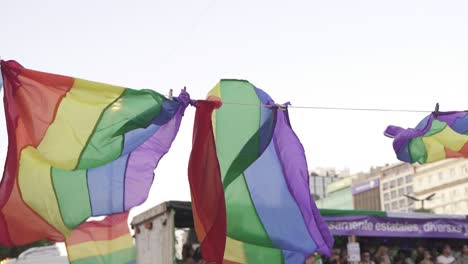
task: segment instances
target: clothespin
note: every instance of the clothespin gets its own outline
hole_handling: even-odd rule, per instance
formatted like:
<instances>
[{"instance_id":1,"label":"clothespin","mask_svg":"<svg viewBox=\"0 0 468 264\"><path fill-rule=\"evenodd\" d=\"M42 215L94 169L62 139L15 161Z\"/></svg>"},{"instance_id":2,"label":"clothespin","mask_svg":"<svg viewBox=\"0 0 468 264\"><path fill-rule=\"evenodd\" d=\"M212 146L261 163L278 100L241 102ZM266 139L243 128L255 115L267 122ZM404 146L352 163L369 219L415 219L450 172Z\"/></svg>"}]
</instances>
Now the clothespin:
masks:
<instances>
[{"instance_id":1,"label":"clothespin","mask_svg":"<svg viewBox=\"0 0 468 264\"><path fill-rule=\"evenodd\" d=\"M280 110L285 111L286 111L287 108L285 108L287 107L281 104L276 104L276 105Z\"/></svg>"},{"instance_id":2,"label":"clothespin","mask_svg":"<svg viewBox=\"0 0 468 264\"><path fill-rule=\"evenodd\" d=\"M435 116L437 117L439 113L439 103L436 103L435 109L434 112Z\"/></svg>"},{"instance_id":3,"label":"clothespin","mask_svg":"<svg viewBox=\"0 0 468 264\"><path fill-rule=\"evenodd\" d=\"M186 92L186 86L184 86L183 91Z\"/></svg>"},{"instance_id":4,"label":"clothespin","mask_svg":"<svg viewBox=\"0 0 468 264\"><path fill-rule=\"evenodd\" d=\"M169 92L169 99L172 100L173 100L173 89L170 89Z\"/></svg>"}]
</instances>

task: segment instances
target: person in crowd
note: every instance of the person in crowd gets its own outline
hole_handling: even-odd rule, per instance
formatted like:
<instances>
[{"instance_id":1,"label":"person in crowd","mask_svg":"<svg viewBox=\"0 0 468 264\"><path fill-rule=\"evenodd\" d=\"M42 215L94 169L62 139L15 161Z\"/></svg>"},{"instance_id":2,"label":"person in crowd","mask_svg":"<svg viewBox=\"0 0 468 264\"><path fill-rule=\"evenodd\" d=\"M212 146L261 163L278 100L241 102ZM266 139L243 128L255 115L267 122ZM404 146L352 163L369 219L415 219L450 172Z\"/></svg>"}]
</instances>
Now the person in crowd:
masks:
<instances>
[{"instance_id":1,"label":"person in crowd","mask_svg":"<svg viewBox=\"0 0 468 264\"><path fill-rule=\"evenodd\" d=\"M418 264L422 261L424 260L425 256L425 254L424 256L426 250L424 246L420 245L418 246L417 246L415 259L415 263Z\"/></svg>"},{"instance_id":2,"label":"person in crowd","mask_svg":"<svg viewBox=\"0 0 468 264\"><path fill-rule=\"evenodd\" d=\"M414 260L411 257L411 252L408 250L401 250L401 254L402 258L404 264L415 264Z\"/></svg>"},{"instance_id":3,"label":"person in crowd","mask_svg":"<svg viewBox=\"0 0 468 264\"><path fill-rule=\"evenodd\" d=\"M429 250L425 250L423 253L423 259L419 262L416 264L434 264L432 260L432 256Z\"/></svg>"},{"instance_id":4,"label":"person in crowd","mask_svg":"<svg viewBox=\"0 0 468 264\"><path fill-rule=\"evenodd\" d=\"M196 264L218 264L214 262L208 262L204 260L202 256L202 252L200 247L199 247L195 250L194 255L194 259Z\"/></svg>"},{"instance_id":5,"label":"person in crowd","mask_svg":"<svg viewBox=\"0 0 468 264\"><path fill-rule=\"evenodd\" d=\"M346 249L342 249L344 250L341 250L339 261L339 263L343 264L348 263L348 253Z\"/></svg>"},{"instance_id":6,"label":"person in crowd","mask_svg":"<svg viewBox=\"0 0 468 264\"><path fill-rule=\"evenodd\" d=\"M439 264L451 264L455 262L456 261L452 253L451 247L447 244L443 246L442 250L442 254L437 257L436 263Z\"/></svg>"},{"instance_id":7,"label":"person in crowd","mask_svg":"<svg viewBox=\"0 0 468 264\"><path fill-rule=\"evenodd\" d=\"M196 264L196 263L193 257L194 253L194 252L193 248L191 244L184 244L182 250L182 264Z\"/></svg>"},{"instance_id":8,"label":"person in crowd","mask_svg":"<svg viewBox=\"0 0 468 264\"><path fill-rule=\"evenodd\" d=\"M391 263L390 257L388 253L388 248L385 246L380 246L377 251L375 255L375 259L378 264L391 264Z\"/></svg>"},{"instance_id":9,"label":"person in crowd","mask_svg":"<svg viewBox=\"0 0 468 264\"><path fill-rule=\"evenodd\" d=\"M468 244L464 244L462 248L462 251L460 256L459 256L457 260L457 264L468 264Z\"/></svg>"},{"instance_id":10,"label":"person in crowd","mask_svg":"<svg viewBox=\"0 0 468 264\"><path fill-rule=\"evenodd\" d=\"M361 256L361 262L359 263L364 264L376 264L374 263L376 262L372 261L370 252L368 251L364 251Z\"/></svg>"},{"instance_id":11,"label":"person in crowd","mask_svg":"<svg viewBox=\"0 0 468 264\"><path fill-rule=\"evenodd\" d=\"M391 264L404 264L404 259L401 255L396 255L393 259L393 263Z\"/></svg>"},{"instance_id":12,"label":"person in crowd","mask_svg":"<svg viewBox=\"0 0 468 264\"><path fill-rule=\"evenodd\" d=\"M326 263L329 264L339 264L340 262L340 250L341 249L336 248L332 249L331 256L327 259Z\"/></svg>"}]
</instances>

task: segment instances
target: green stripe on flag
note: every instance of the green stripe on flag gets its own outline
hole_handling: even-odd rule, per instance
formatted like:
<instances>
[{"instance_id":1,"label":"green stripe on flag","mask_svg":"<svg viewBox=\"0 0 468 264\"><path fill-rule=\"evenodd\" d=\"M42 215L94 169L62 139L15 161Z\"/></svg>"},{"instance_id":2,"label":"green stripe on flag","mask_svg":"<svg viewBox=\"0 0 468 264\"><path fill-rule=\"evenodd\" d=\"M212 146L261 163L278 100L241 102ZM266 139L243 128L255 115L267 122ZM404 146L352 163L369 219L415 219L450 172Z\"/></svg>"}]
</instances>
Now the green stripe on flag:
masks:
<instances>
[{"instance_id":1,"label":"green stripe on flag","mask_svg":"<svg viewBox=\"0 0 468 264\"><path fill-rule=\"evenodd\" d=\"M243 243L247 260L247 263L258 263L279 264L283 264L284 262L284 257L282 251L278 249L269 247L263 247L252 245L247 243Z\"/></svg>"},{"instance_id":2,"label":"green stripe on flag","mask_svg":"<svg viewBox=\"0 0 468 264\"><path fill-rule=\"evenodd\" d=\"M87 186L86 170L80 170L72 171L54 168L52 168L51 173L52 180L63 221L68 228L73 229L87 219L91 214L91 207L89 198L89 194Z\"/></svg>"},{"instance_id":3,"label":"green stripe on flag","mask_svg":"<svg viewBox=\"0 0 468 264\"><path fill-rule=\"evenodd\" d=\"M238 157L243 147L259 129L260 125L260 107L244 106L225 104L216 112L216 141L217 151L223 182L227 181L231 182L225 189L225 196L227 216L227 234L234 239L240 241L267 247L273 247L272 243L266 232L264 227L259 218L250 196L246 181L242 173L250 164L246 161L254 160L258 157L260 149L259 140L251 141L249 147L252 151L248 152L244 152L240 162L236 162L236 165L241 167L233 170L229 168ZM246 81L230 80L221 80L221 92L223 102L235 102L253 104L260 104L258 97L253 88L253 85ZM240 175L227 175L228 170L240 172ZM246 255L250 252L255 253L246 248ZM242 93L238 92L242 89Z\"/></svg>"},{"instance_id":4,"label":"green stripe on flag","mask_svg":"<svg viewBox=\"0 0 468 264\"><path fill-rule=\"evenodd\" d=\"M138 128L145 128L149 126L154 118L160 113L162 105L166 99L160 94L150 90L137 90L127 89L122 93L121 97L108 106L101 117L82 153L79 161L78 168L91 168L99 166L116 159L121 155L123 144L123 136L125 133Z\"/></svg>"}]
</instances>

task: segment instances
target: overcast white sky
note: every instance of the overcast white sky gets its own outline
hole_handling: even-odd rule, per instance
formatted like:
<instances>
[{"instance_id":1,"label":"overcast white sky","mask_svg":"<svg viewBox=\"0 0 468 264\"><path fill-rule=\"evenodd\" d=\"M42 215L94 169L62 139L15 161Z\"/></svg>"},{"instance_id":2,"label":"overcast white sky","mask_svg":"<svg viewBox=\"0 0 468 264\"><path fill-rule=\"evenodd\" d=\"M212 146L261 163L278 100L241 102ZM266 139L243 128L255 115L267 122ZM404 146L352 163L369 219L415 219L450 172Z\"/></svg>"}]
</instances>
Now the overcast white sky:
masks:
<instances>
[{"instance_id":1,"label":"overcast white sky","mask_svg":"<svg viewBox=\"0 0 468 264\"><path fill-rule=\"evenodd\" d=\"M4 59L14 59L29 68L135 88L150 88L165 94L171 88L177 90L186 85L193 98L204 98L207 92L222 78L244 78L266 91L278 102L291 101L293 105L376 108L396 108L433 110L436 102L441 103L441 110L464 110L468 108L468 1L403 0L383 1L374 0L358 1L341 0L313 1L239 0L235 1L209 0L185 1L181 0L161 1L152 0L134 1L109 0L101 1L16 0L12 1L0 0L0 56ZM396 162L390 140L382 135L387 125L394 124L407 127L416 125L425 114L402 113L325 111L290 109L292 123L306 150L309 167L325 166L348 167L355 171L366 169L370 166ZM188 200L190 196L186 172L190 150L194 110L189 108L173 147L157 168L155 181L148 201L135 212L140 212L168 199ZM7 143L4 118L0 118L0 162L4 162Z\"/></svg>"}]
</instances>

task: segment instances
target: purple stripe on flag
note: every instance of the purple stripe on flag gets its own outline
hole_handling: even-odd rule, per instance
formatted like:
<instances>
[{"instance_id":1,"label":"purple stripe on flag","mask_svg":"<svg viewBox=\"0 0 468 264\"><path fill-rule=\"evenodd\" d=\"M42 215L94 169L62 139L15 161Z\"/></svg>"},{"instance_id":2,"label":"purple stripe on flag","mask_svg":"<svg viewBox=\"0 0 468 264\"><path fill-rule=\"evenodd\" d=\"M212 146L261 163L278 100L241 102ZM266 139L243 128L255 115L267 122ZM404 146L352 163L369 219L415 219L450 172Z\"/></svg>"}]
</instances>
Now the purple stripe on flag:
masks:
<instances>
[{"instance_id":1,"label":"purple stripe on flag","mask_svg":"<svg viewBox=\"0 0 468 264\"><path fill-rule=\"evenodd\" d=\"M145 201L147 197L154 178L154 170L157 166L161 158L167 153L175 138L179 129L182 117L190 99L189 98L187 93L183 92L176 100L180 101L180 106L177 113L175 115L171 120L163 125L147 140L130 154L127 165L125 177L124 194L124 200L125 210L128 210L133 207L139 205Z\"/></svg>"},{"instance_id":2,"label":"purple stripe on flag","mask_svg":"<svg viewBox=\"0 0 468 264\"><path fill-rule=\"evenodd\" d=\"M443 113L439 115L438 115L437 119L440 121L445 122L450 126L452 126L455 122L457 119L465 117L467 113L465 112L446 112L448 113Z\"/></svg>"},{"instance_id":3,"label":"purple stripe on flag","mask_svg":"<svg viewBox=\"0 0 468 264\"><path fill-rule=\"evenodd\" d=\"M282 165L284 175L289 189L300 209L309 232L316 244L318 252L325 255L330 255L330 249L333 244L333 239L325 223L321 217L316 207L311 198L309 191L309 178L307 164L303 147L299 140L289 125L288 120L286 116L287 112L281 110L277 110L277 122L273 138L277 154Z\"/></svg>"}]
</instances>

